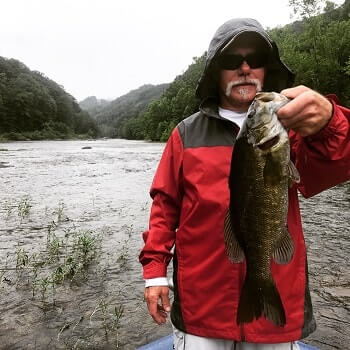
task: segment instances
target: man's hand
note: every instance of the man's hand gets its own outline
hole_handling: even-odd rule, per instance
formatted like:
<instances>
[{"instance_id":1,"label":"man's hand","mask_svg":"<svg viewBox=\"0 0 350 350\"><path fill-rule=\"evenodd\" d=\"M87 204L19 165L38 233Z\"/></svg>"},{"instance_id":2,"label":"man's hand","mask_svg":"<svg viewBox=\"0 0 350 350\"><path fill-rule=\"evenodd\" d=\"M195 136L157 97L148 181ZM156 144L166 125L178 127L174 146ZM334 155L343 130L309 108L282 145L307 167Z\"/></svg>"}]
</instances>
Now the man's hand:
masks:
<instances>
[{"instance_id":1,"label":"man's hand","mask_svg":"<svg viewBox=\"0 0 350 350\"><path fill-rule=\"evenodd\" d=\"M147 303L148 309L150 314L156 323L160 325L166 323L167 312L170 312L169 287L165 286L152 286L145 288L144 294L144 298ZM161 304L157 304L160 298Z\"/></svg>"},{"instance_id":2,"label":"man's hand","mask_svg":"<svg viewBox=\"0 0 350 350\"><path fill-rule=\"evenodd\" d=\"M293 100L278 110L277 113L278 117L283 125L284 126L295 131L303 136L309 136L315 134L327 125L332 115L332 104L322 95L311 89L301 85L293 88L282 90L280 93Z\"/></svg>"}]
</instances>

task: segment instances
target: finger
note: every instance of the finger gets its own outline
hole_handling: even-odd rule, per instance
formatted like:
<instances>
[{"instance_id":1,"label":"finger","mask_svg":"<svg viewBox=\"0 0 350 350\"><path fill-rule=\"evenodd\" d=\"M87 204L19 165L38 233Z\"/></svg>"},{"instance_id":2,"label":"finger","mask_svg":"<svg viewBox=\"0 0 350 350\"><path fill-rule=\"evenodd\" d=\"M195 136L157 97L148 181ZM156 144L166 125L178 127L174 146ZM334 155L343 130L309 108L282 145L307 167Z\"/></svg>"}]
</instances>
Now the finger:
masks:
<instances>
[{"instance_id":1,"label":"finger","mask_svg":"<svg viewBox=\"0 0 350 350\"><path fill-rule=\"evenodd\" d=\"M280 92L283 95L291 99L293 99L300 95L301 94L305 92L311 90L305 86L301 85L294 87L285 89Z\"/></svg>"},{"instance_id":2,"label":"finger","mask_svg":"<svg viewBox=\"0 0 350 350\"><path fill-rule=\"evenodd\" d=\"M302 94L304 95L300 95L286 104L277 111L277 115L280 120L282 120L287 119L285 120L296 118L300 115L305 115L305 110L307 107L309 103L308 97L306 95L307 93Z\"/></svg>"},{"instance_id":3,"label":"finger","mask_svg":"<svg viewBox=\"0 0 350 350\"><path fill-rule=\"evenodd\" d=\"M166 318L168 315L168 314L164 308L163 307L163 306L158 304L158 314Z\"/></svg>"},{"instance_id":4,"label":"finger","mask_svg":"<svg viewBox=\"0 0 350 350\"><path fill-rule=\"evenodd\" d=\"M158 293L152 293L152 291L147 289L145 292L145 298L149 312L149 313L152 317L156 323L160 325L165 323L166 321L166 317L167 315L165 311L158 303L159 295Z\"/></svg>"},{"instance_id":5,"label":"finger","mask_svg":"<svg viewBox=\"0 0 350 350\"><path fill-rule=\"evenodd\" d=\"M162 305L164 309L166 312L170 312L171 309L170 304L169 295L169 291L166 292L161 294L161 299Z\"/></svg>"}]
</instances>

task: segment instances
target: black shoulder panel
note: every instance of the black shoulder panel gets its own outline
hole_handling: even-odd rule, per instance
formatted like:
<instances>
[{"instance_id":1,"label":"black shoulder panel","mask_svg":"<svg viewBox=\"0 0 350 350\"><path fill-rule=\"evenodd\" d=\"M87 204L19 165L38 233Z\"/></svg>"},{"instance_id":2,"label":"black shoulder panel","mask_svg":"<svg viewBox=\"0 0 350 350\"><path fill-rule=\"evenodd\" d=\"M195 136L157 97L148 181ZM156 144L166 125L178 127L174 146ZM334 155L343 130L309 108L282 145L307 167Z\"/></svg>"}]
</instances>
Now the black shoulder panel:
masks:
<instances>
[{"instance_id":1,"label":"black shoulder panel","mask_svg":"<svg viewBox=\"0 0 350 350\"><path fill-rule=\"evenodd\" d=\"M178 129L184 145L184 149L189 148L223 146L232 146L235 141L238 128L235 127L234 124L227 120L206 116L202 112L198 112L178 123Z\"/></svg>"}]
</instances>

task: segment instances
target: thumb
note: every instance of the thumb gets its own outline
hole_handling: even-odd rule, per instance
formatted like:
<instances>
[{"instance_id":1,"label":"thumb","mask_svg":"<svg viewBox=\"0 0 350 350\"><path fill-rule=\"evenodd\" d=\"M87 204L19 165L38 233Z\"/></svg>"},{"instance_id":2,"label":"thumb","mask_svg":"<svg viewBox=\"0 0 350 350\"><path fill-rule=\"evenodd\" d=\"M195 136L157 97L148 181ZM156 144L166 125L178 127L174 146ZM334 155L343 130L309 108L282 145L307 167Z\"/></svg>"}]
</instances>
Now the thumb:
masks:
<instances>
[{"instance_id":1,"label":"thumb","mask_svg":"<svg viewBox=\"0 0 350 350\"><path fill-rule=\"evenodd\" d=\"M161 295L161 299L162 305L164 309L166 312L170 312L171 310L169 296L169 292L165 292L167 293L162 293Z\"/></svg>"}]
</instances>

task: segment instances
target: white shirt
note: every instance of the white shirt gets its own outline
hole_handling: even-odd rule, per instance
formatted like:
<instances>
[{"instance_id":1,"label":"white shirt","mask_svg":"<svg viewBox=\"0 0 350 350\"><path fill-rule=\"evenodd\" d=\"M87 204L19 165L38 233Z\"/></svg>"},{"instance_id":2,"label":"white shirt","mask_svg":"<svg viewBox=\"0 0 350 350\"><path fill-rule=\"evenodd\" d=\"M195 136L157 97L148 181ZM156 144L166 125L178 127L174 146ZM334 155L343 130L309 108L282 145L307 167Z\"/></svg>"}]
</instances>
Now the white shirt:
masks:
<instances>
[{"instance_id":1,"label":"white shirt","mask_svg":"<svg viewBox=\"0 0 350 350\"><path fill-rule=\"evenodd\" d=\"M219 107L219 114L221 117L231 121L232 122L233 122L239 126L240 129L246 117L247 113L246 111L244 112L236 112L226 109Z\"/></svg>"},{"instance_id":2,"label":"white shirt","mask_svg":"<svg viewBox=\"0 0 350 350\"><path fill-rule=\"evenodd\" d=\"M219 107L218 111L220 116L225 119L229 120L237 125L241 128L247 114L247 112L236 112L226 109ZM146 279L145 282L145 287L156 286L167 286L169 285L167 277L157 277L159 278Z\"/></svg>"}]
</instances>

